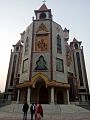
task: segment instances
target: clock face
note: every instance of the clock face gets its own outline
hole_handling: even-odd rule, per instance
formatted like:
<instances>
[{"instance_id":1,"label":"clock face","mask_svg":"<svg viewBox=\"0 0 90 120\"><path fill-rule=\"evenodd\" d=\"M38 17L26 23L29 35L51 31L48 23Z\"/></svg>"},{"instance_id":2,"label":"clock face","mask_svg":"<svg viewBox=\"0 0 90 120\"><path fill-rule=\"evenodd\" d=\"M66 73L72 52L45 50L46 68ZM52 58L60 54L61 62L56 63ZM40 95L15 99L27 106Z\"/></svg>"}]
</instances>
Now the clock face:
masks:
<instances>
[{"instance_id":1,"label":"clock face","mask_svg":"<svg viewBox=\"0 0 90 120\"><path fill-rule=\"evenodd\" d=\"M40 15L40 19L45 19L46 17L46 13L42 12Z\"/></svg>"}]
</instances>

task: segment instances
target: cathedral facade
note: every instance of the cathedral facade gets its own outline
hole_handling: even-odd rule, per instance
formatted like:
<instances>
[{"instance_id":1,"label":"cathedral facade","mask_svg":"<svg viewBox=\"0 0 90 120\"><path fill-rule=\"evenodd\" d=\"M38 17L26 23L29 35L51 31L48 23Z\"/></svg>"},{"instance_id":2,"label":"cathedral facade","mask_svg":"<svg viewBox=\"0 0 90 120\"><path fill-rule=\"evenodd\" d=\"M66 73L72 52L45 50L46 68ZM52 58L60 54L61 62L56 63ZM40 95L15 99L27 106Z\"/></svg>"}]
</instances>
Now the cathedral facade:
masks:
<instances>
[{"instance_id":1,"label":"cathedral facade","mask_svg":"<svg viewBox=\"0 0 90 120\"><path fill-rule=\"evenodd\" d=\"M48 9L46 5L44 3L39 9L34 11L35 13L35 19L33 16L33 21L21 35L21 39L12 47L14 48L11 52L9 67L8 71L4 98L6 99L13 100L11 101L17 100L18 102L22 102L26 100L30 103L34 103L38 102L44 104L67 104L69 103L78 101L79 102L86 102L88 101L88 97L89 91L87 77L85 64L84 57L83 48L81 45L81 41L77 41L75 37L72 42L68 43L69 39L69 30L66 28L63 30L61 26L57 23L53 21L52 16L51 9Z\"/></svg>"}]
</instances>

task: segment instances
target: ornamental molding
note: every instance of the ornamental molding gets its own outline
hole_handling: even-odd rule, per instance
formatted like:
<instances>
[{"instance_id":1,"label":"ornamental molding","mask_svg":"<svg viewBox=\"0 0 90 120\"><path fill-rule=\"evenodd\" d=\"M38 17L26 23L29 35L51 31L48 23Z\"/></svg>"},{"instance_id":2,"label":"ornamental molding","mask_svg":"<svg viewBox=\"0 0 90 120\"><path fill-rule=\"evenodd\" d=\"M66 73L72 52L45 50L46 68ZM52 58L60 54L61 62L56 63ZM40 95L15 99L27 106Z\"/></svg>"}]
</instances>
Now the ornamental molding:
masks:
<instances>
[{"instance_id":1,"label":"ornamental molding","mask_svg":"<svg viewBox=\"0 0 90 120\"><path fill-rule=\"evenodd\" d=\"M32 77L32 79L28 81L24 81L24 82L17 85L16 87L20 89L20 88L29 87L35 88L36 83L39 81L39 78L43 80L45 83L46 88L49 87L59 87L65 89L69 89L70 87L70 85L66 83L58 82L55 80L49 80L47 76L44 74L40 72L38 73Z\"/></svg>"},{"instance_id":2,"label":"ornamental molding","mask_svg":"<svg viewBox=\"0 0 90 120\"><path fill-rule=\"evenodd\" d=\"M36 33L43 32L48 32L47 28L46 27L42 22L41 24L38 28L36 32Z\"/></svg>"}]
</instances>

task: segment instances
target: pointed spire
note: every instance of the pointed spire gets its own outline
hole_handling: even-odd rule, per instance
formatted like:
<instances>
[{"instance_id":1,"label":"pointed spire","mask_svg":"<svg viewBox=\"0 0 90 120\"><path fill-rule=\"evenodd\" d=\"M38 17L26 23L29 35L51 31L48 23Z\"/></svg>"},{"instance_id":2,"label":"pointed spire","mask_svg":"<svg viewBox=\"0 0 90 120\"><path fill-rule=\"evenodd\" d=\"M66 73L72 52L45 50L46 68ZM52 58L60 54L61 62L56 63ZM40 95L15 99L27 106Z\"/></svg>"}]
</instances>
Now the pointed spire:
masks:
<instances>
[{"instance_id":1,"label":"pointed spire","mask_svg":"<svg viewBox=\"0 0 90 120\"><path fill-rule=\"evenodd\" d=\"M47 5L46 7L45 3L39 8L39 12L40 11L48 10Z\"/></svg>"},{"instance_id":2,"label":"pointed spire","mask_svg":"<svg viewBox=\"0 0 90 120\"><path fill-rule=\"evenodd\" d=\"M22 45L20 40L15 44L18 46Z\"/></svg>"},{"instance_id":3,"label":"pointed spire","mask_svg":"<svg viewBox=\"0 0 90 120\"><path fill-rule=\"evenodd\" d=\"M78 42L78 41L74 36L73 41L74 42Z\"/></svg>"},{"instance_id":4,"label":"pointed spire","mask_svg":"<svg viewBox=\"0 0 90 120\"><path fill-rule=\"evenodd\" d=\"M13 48L15 46L22 46L22 44L20 40L14 45L13 44Z\"/></svg>"},{"instance_id":5,"label":"pointed spire","mask_svg":"<svg viewBox=\"0 0 90 120\"><path fill-rule=\"evenodd\" d=\"M83 41L79 41L74 37L72 42L74 43L78 43L81 44L82 42Z\"/></svg>"},{"instance_id":6,"label":"pointed spire","mask_svg":"<svg viewBox=\"0 0 90 120\"><path fill-rule=\"evenodd\" d=\"M41 7L38 10L34 10L36 16L36 19L41 19L39 18L41 13L43 13L43 12L47 12L48 15L46 15L47 17L48 18L51 19L52 18L51 9L48 9L45 3L42 4ZM38 16L38 13L40 13ZM46 13L45 13L46 14Z\"/></svg>"},{"instance_id":7,"label":"pointed spire","mask_svg":"<svg viewBox=\"0 0 90 120\"><path fill-rule=\"evenodd\" d=\"M67 32L69 32L69 30L67 30L66 26L65 29L62 31Z\"/></svg>"}]
</instances>

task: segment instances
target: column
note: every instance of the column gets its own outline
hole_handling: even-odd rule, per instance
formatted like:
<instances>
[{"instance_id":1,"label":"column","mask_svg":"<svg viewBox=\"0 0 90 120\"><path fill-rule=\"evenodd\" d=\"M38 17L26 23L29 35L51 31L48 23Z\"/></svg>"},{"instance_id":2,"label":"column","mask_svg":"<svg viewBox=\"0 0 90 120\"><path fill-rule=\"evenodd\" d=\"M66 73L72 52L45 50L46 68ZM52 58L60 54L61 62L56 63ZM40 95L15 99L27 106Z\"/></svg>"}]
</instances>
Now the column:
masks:
<instances>
[{"instance_id":1,"label":"column","mask_svg":"<svg viewBox=\"0 0 90 120\"><path fill-rule=\"evenodd\" d=\"M30 104L30 98L31 90L29 86L28 90L27 99L28 104Z\"/></svg>"},{"instance_id":2,"label":"column","mask_svg":"<svg viewBox=\"0 0 90 120\"><path fill-rule=\"evenodd\" d=\"M19 103L19 99L20 93L20 89L18 89L17 99L17 103Z\"/></svg>"},{"instance_id":3,"label":"column","mask_svg":"<svg viewBox=\"0 0 90 120\"><path fill-rule=\"evenodd\" d=\"M69 97L69 89L67 89L67 103L70 104Z\"/></svg>"},{"instance_id":4,"label":"column","mask_svg":"<svg viewBox=\"0 0 90 120\"><path fill-rule=\"evenodd\" d=\"M54 104L54 87L52 87L51 90L51 104Z\"/></svg>"},{"instance_id":5,"label":"column","mask_svg":"<svg viewBox=\"0 0 90 120\"><path fill-rule=\"evenodd\" d=\"M8 95L8 101L11 101L11 95Z\"/></svg>"}]
</instances>

